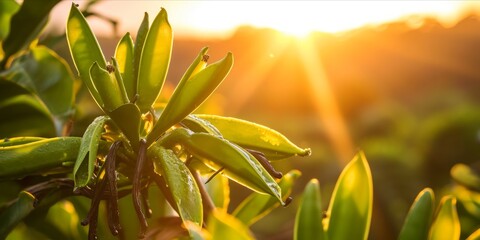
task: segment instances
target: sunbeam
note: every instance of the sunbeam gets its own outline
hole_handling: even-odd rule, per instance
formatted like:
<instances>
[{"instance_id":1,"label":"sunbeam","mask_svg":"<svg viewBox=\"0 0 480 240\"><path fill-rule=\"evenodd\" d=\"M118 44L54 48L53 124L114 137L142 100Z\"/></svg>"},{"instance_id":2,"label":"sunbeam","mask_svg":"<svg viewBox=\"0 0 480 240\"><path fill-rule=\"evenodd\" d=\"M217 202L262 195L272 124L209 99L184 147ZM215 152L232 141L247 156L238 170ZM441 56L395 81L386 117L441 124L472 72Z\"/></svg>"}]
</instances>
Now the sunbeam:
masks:
<instances>
[{"instance_id":1,"label":"sunbeam","mask_svg":"<svg viewBox=\"0 0 480 240\"><path fill-rule=\"evenodd\" d=\"M322 123L328 138L339 160L342 164L346 164L353 154L354 150L351 138L347 128L343 117L325 73L322 62L317 53L315 45L312 38L305 38L300 40L298 45L305 70L313 99L318 121Z\"/></svg>"}]
</instances>

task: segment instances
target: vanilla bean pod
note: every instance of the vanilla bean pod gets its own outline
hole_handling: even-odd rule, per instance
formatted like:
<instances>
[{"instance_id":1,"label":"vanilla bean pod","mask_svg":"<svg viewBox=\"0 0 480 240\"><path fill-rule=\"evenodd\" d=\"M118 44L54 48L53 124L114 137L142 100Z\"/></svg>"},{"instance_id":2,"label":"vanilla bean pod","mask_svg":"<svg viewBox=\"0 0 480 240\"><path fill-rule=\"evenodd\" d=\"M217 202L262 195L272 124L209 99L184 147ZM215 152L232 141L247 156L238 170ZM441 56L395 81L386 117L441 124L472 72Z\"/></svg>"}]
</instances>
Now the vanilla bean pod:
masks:
<instances>
[{"instance_id":1,"label":"vanilla bean pod","mask_svg":"<svg viewBox=\"0 0 480 240\"><path fill-rule=\"evenodd\" d=\"M108 216L108 223L111 233L116 236L121 229L119 216L118 201L117 179L116 172L115 168L117 167L115 163L117 150L118 150L122 143L121 141L115 141L111 146L108 154L106 157L106 165L105 169L106 173L106 180L108 181L108 185L110 192L110 196L107 200L108 213L107 218Z\"/></svg>"},{"instance_id":2,"label":"vanilla bean pod","mask_svg":"<svg viewBox=\"0 0 480 240\"><path fill-rule=\"evenodd\" d=\"M97 234L98 216L98 203L97 206L93 208L90 208L89 215L89 223L88 221L89 227L88 236L88 240L96 240L97 238ZM83 226L83 221L82 224Z\"/></svg>"},{"instance_id":3,"label":"vanilla bean pod","mask_svg":"<svg viewBox=\"0 0 480 240\"><path fill-rule=\"evenodd\" d=\"M254 150L250 149L246 149L249 153L253 155L265 169L270 175L278 179L280 179L284 176L283 175L282 173L275 170L274 168L265 156L265 154L259 151Z\"/></svg>"},{"instance_id":4,"label":"vanilla bean pod","mask_svg":"<svg viewBox=\"0 0 480 240\"><path fill-rule=\"evenodd\" d=\"M143 168L146 161L146 153L147 147L145 139L141 139L139 145L137 160L135 168L134 176L133 180L132 189L133 204L140 224L140 229L139 238L143 238L147 229L148 225L146 218L142 210L141 181Z\"/></svg>"},{"instance_id":5,"label":"vanilla bean pod","mask_svg":"<svg viewBox=\"0 0 480 240\"><path fill-rule=\"evenodd\" d=\"M97 217L96 215L98 215L98 209L101 198L103 194L102 194L106 186L106 182L105 179L97 179L97 183L95 184L95 188L93 197L91 203L90 209L87 215L87 217L80 223L84 226L89 225L92 221L94 217L95 222ZM90 228L92 228L92 225L90 225ZM94 213L96 212L97 214Z\"/></svg>"}]
</instances>

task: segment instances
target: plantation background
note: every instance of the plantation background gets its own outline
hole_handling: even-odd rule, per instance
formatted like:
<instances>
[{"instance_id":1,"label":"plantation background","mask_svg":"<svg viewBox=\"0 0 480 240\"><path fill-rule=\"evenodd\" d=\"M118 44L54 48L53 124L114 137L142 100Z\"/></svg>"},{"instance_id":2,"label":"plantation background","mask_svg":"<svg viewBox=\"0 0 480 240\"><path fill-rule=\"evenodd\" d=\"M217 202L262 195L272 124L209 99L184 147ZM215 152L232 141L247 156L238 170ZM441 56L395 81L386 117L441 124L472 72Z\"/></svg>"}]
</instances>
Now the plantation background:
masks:
<instances>
[{"instance_id":1,"label":"plantation background","mask_svg":"<svg viewBox=\"0 0 480 240\"><path fill-rule=\"evenodd\" d=\"M480 169L480 25L480 17L471 13L451 27L444 27L434 18L423 18L420 25L412 28L410 23L402 21L357 29L339 34L315 33L303 39L288 36L274 30L244 26L237 29L231 37L211 39L175 38L171 67L167 79L163 100L167 99L184 71L202 46L210 46L211 59L218 59L224 52L231 51L235 56L234 68L219 90L197 112L236 117L264 124L283 133L301 146L312 148L313 156L306 158L295 158L276 163L274 167L284 171L294 168L303 171L292 196L297 197L289 208L276 210L252 227L259 239L290 239L298 197L309 178L318 178L322 186L322 203L327 204L335 182L341 170L359 148L364 151L372 168L374 184L374 206L370 239L387 239L397 235L410 205L417 193L425 187L432 187L438 196L455 191L449 172L454 163L465 163ZM90 99L88 92L82 88L78 100L77 120L72 134L80 137L87 125L101 112ZM54 31L42 37L41 43L48 45L71 63L66 42L57 38ZM460 203L458 209L468 233L480 226L480 216L467 213ZM99 38L106 57L111 56L120 35ZM232 206L236 206L250 191L232 184ZM306 51L304 45L314 46Z\"/></svg>"}]
</instances>

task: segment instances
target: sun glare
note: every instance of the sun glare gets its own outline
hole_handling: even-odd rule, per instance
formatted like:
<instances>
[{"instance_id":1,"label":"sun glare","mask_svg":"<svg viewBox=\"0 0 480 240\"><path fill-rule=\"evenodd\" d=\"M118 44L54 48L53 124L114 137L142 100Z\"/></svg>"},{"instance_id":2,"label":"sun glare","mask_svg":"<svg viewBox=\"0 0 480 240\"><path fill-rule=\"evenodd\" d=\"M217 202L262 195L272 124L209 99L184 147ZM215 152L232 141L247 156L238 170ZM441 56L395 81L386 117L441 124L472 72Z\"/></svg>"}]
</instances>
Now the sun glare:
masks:
<instances>
[{"instance_id":1,"label":"sun glare","mask_svg":"<svg viewBox=\"0 0 480 240\"><path fill-rule=\"evenodd\" d=\"M445 24L455 21L459 10L463 3L459 1L333 1L229 1L225 2L217 1L200 1L196 2L188 2L189 8L183 8L184 15L179 17L178 25L189 26L185 33L195 33L207 32L211 34L229 34L236 26L249 25L276 29L290 35L304 36L313 31L318 31L334 33L348 30L370 24L377 24L398 19L410 15L428 15L437 17ZM171 8L177 5L166 1L166 5L172 4Z\"/></svg>"},{"instance_id":2,"label":"sun glare","mask_svg":"<svg viewBox=\"0 0 480 240\"><path fill-rule=\"evenodd\" d=\"M200 37L228 37L238 26L247 25L264 28L273 28L289 35L304 36L313 31L336 33L367 25L373 25L402 18L413 15L424 15L435 16L443 23L447 25L457 20L460 10L467 6L472 8L472 3L461 1L105 1L99 3L95 10L120 21L119 32L135 32L143 16L143 12L147 11L151 16L155 16L161 6L166 8L169 14L169 19L176 32L177 36ZM57 11L53 16L59 18L66 18L65 7L71 2L65 1L56 7ZM100 26L106 29L110 26ZM111 31L98 31L109 33Z\"/></svg>"}]
</instances>

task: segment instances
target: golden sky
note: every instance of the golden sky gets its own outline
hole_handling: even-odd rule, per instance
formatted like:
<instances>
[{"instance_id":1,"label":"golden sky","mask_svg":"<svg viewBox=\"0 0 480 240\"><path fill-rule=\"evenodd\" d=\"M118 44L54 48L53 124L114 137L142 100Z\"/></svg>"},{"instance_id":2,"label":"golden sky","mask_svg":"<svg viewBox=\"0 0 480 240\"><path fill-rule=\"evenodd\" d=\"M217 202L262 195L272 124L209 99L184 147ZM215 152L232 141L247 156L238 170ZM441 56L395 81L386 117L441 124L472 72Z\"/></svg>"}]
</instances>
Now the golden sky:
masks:
<instances>
[{"instance_id":1,"label":"golden sky","mask_svg":"<svg viewBox=\"0 0 480 240\"><path fill-rule=\"evenodd\" d=\"M209 37L213 36L222 37L228 36L235 28L241 25L248 25L273 28L289 34L300 35L305 35L312 31L339 32L367 25L373 25L399 19L405 19L413 15L425 15L438 17L442 23L448 26L455 22L460 14L480 6L480 2L474 1L323 1L186 1L163 1L151 0L147 1L113 0L106 0L97 4L93 10L120 21L120 33L128 31L135 34L145 11L149 13L152 19L162 7L166 8L173 28L177 36ZM64 1L55 8L53 19L57 26L64 23L68 13L71 1ZM91 18L92 23L99 34L110 34L111 30L106 23L97 19ZM82 6L85 1L74 1Z\"/></svg>"}]
</instances>

